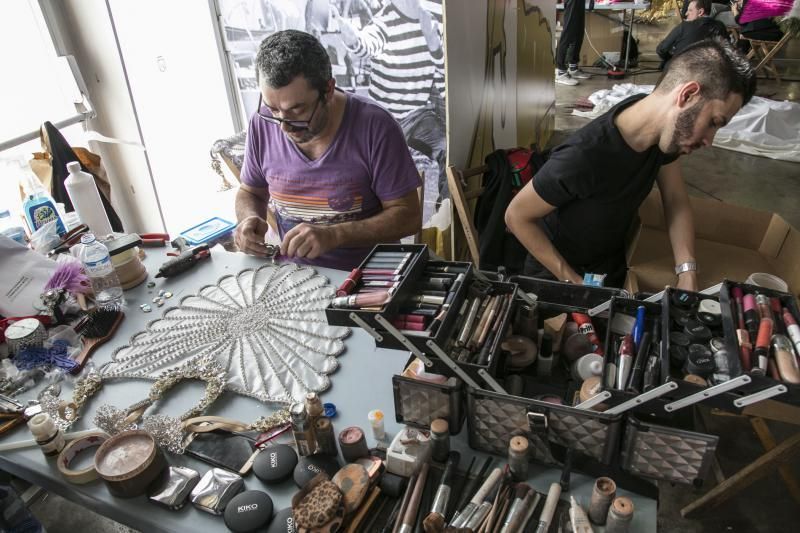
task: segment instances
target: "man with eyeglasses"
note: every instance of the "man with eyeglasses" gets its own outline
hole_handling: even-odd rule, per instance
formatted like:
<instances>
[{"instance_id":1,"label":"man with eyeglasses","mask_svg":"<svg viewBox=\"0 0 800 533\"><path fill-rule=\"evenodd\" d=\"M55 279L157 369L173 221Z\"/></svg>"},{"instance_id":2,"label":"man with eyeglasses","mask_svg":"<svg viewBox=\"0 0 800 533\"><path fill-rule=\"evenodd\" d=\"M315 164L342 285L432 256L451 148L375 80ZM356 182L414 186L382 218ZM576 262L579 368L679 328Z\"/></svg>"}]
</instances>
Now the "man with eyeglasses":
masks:
<instances>
[{"instance_id":1,"label":"man with eyeglasses","mask_svg":"<svg viewBox=\"0 0 800 533\"><path fill-rule=\"evenodd\" d=\"M394 241L417 232L421 224L421 210L416 190L421 182L399 126L387 111L366 99L336 89L329 58L321 43L310 34L294 30L286 30L271 35L261 43L256 59L260 96L258 109L250 121L240 187L236 197L237 228L236 242L240 250L253 255L264 256L268 209L274 212L282 254L298 262L345 270L353 269L362 261L374 244Z\"/></svg>"}]
</instances>

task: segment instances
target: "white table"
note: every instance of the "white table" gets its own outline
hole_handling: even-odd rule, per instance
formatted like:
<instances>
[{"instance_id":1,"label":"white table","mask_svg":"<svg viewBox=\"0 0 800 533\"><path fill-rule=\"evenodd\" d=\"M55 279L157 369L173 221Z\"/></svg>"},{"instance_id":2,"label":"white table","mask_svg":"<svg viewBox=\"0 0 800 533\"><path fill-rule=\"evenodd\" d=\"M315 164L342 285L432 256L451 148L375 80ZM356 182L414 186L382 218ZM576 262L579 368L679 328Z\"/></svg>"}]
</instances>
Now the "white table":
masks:
<instances>
[{"instance_id":1,"label":"white table","mask_svg":"<svg viewBox=\"0 0 800 533\"><path fill-rule=\"evenodd\" d=\"M0 468L89 509L143 532L227 531L222 519L198 510L189 503L179 511L170 511L149 502L145 496L128 499L118 499L111 495L101 480L84 485L71 485L61 476L53 460L47 460L37 447L0 453ZM339 357L340 369L332 375L332 387L321 396L323 401L336 403L339 414L333 421L336 432L353 425L361 426L368 436L368 445L376 445L370 436L367 412L377 408L387 413L386 430L390 438L400 429L393 416L394 408L391 377L402 370L409 354L403 352L375 348L373 339L360 329L353 329L353 334L346 340L347 350ZM173 302L222 276L262 264L261 260L241 254L232 254L214 248L211 258L190 271L170 280L156 280L156 288L148 289L145 284L126 292L127 314L114 338L92 357L97 365L108 361L114 348L125 343L148 322L159 317L161 308L154 307L153 313L143 313L138 306L150 301L160 288L174 292ZM145 396L151 382L128 380L107 382L101 391L87 403L81 418L70 430L89 429L96 409L105 402L122 408ZM214 403L208 414L220 415L250 422L271 409L253 399L227 393ZM203 384L194 381L178 385L157 407L158 412L175 415L184 412L202 395ZM656 531L656 501L620 489L618 494L630 496L636 504L631 532ZM245 477L246 489L266 490L273 499L276 511L289 506L291 497L297 489L291 480L268 488L251 474ZM545 494L550 484L558 481L561 471L532 463L530 484ZM571 491L584 505L588 505L594 479L578 474L572 474ZM452 448L462 452L462 464L467 465L471 456L478 456L478 464L486 454L468 449L465 423L461 434L452 439ZM189 466L203 474L211 467L191 457L167 454L169 464ZM165 259L166 249L150 249L146 265L152 274ZM0 438L0 444L30 439L30 432L23 426ZM346 277L346 272L327 269L317 269L337 286ZM61 397L71 397L71 387L65 384ZM22 396L22 400L36 397L38 388ZM497 457L495 465L505 461Z\"/></svg>"}]
</instances>

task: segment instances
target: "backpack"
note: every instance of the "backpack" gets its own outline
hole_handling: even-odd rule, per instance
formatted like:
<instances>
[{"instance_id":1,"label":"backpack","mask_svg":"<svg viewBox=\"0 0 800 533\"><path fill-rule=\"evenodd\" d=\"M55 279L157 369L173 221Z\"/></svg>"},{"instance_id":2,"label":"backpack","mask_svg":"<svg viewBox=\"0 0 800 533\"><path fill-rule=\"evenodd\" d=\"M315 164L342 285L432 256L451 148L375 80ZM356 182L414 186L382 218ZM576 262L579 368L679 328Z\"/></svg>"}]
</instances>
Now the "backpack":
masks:
<instances>
[{"instance_id":1,"label":"backpack","mask_svg":"<svg viewBox=\"0 0 800 533\"><path fill-rule=\"evenodd\" d=\"M545 154L539 152L535 149L516 148L508 150L497 150L486 157L485 162L489 168L483 175L484 192L478 198L473 219L479 238L479 253L481 270L496 271L498 266L503 266L509 275L522 273L527 251L512 233L506 228L504 218L506 209L514 196L530 181L546 160Z\"/></svg>"}]
</instances>

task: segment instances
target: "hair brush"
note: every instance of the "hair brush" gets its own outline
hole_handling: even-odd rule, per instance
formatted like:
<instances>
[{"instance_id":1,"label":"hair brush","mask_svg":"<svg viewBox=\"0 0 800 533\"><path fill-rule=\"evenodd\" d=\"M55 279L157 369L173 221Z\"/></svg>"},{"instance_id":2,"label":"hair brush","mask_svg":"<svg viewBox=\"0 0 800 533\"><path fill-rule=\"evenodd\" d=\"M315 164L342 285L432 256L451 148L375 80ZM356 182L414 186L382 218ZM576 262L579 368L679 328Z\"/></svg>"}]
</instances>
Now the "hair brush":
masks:
<instances>
[{"instance_id":1,"label":"hair brush","mask_svg":"<svg viewBox=\"0 0 800 533\"><path fill-rule=\"evenodd\" d=\"M75 375L82 369L88 359L99 346L105 343L113 336L124 317L124 313L119 308L97 308L91 311L76 324L73 329L82 336L83 347L80 353L73 358L78 365L70 372Z\"/></svg>"}]
</instances>

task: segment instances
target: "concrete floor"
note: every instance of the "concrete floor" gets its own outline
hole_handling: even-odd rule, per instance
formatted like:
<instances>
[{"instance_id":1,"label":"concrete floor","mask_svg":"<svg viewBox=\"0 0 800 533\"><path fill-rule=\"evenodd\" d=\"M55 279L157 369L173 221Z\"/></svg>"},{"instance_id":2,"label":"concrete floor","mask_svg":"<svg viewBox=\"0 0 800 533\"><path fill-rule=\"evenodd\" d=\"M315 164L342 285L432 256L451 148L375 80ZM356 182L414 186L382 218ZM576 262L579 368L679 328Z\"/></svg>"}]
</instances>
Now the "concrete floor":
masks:
<instances>
[{"instance_id":1,"label":"concrete floor","mask_svg":"<svg viewBox=\"0 0 800 533\"><path fill-rule=\"evenodd\" d=\"M712 147L700 151L682 159L684 174L692 195L713 197L723 201L778 213L796 227L800 229L800 165L747 155ZM797 531L800 503L793 501L777 473L773 472L750 486L732 499L693 519L682 519L679 510L716 483L711 479L701 490L661 483L657 531L669 533L722 532L763 532L776 533ZM698 417L709 433L721 436L717 456L722 474L729 476L756 459L763 451L748 421L737 417L720 416L701 411ZM135 533L131 530L54 495L49 495L46 500L32 505L32 509L49 532L108 531ZM574 87L556 86L557 107L556 126L556 140L587 124L588 120L570 115L576 100L602 88L609 88L615 83L601 75ZM642 54L641 70L651 69L657 65L653 50L672 23L667 22L657 26L639 26L637 30ZM780 100L800 101L800 82L781 82L759 80L758 95ZM653 84L658 74L650 72L629 76L624 82ZM791 426L769 423L778 443L791 434ZM789 77L800 79L800 68L787 62ZM788 464L788 468L800 480L800 461L796 460ZM792 51L793 58L800 56Z\"/></svg>"}]
</instances>

